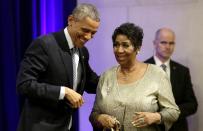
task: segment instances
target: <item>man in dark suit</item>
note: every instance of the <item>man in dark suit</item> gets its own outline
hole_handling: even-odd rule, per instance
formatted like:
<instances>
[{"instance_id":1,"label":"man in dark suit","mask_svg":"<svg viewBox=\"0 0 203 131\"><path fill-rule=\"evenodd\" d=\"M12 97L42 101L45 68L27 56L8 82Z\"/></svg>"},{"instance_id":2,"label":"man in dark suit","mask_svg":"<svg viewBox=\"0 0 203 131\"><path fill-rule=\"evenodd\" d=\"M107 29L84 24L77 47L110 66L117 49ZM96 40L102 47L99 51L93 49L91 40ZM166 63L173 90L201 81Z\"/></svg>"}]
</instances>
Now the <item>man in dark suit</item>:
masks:
<instances>
[{"instance_id":1,"label":"man in dark suit","mask_svg":"<svg viewBox=\"0 0 203 131\"><path fill-rule=\"evenodd\" d=\"M38 38L32 42L26 52L19 71L17 81L17 91L26 98L24 106L18 126L18 131L63 131L76 130L72 128L74 124L74 117L73 115L76 110L83 105L84 101L82 97L84 90L90 93L95 93L98 80L98 76L90 67L88 62L89 58L88 50L83 46L87 41L91 39L97 31L100 23L99 15L97 10L92 4L81 4L76 7L68 18L68 26L64 30L44 36Z\"/></svg>"},{"instance_id":2,"label":"man in dark suit","mask_svg":"<svg viewBox=\"0 0 203 131\"><path fill-rule=\"evenodd\" d=\"M169 76L172 85L172 89L176 103L179 106L181 113L178 120L174 123L170 130L171 131L188 131L188 126L187 122L186 117L193 114L197 111L197 107L198 105L192 86L192 84L189 70L190 69L186 67L172 60L171 61L171 56L174 50L175 46L175 34L171 29L167 28L162 28L157 31L155 35L155 39L153 42L155 50L155 55L144 62L149 63L155 64L162 67L166 72Z\"/></svg>"}]
</instances>

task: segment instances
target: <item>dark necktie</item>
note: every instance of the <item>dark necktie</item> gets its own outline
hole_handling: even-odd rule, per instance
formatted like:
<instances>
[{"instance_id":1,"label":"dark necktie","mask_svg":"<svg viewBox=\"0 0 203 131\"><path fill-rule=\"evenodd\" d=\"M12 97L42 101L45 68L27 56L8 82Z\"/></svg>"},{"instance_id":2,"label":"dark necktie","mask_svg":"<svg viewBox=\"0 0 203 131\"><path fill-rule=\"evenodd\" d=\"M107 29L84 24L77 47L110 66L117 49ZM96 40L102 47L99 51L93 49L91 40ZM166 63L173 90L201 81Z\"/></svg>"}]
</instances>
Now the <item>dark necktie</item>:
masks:
<instances>
[{"instance_id":1,"label":"dark necktie","mask_svg":"<svg viewBox=\"0 0 203 131\"><path fill-rule=\"evenodd\" d=\"M166 70L167 66L164 64L161 65L161 66L164 71L166 72Z\"/></svg>"}]
</instances>

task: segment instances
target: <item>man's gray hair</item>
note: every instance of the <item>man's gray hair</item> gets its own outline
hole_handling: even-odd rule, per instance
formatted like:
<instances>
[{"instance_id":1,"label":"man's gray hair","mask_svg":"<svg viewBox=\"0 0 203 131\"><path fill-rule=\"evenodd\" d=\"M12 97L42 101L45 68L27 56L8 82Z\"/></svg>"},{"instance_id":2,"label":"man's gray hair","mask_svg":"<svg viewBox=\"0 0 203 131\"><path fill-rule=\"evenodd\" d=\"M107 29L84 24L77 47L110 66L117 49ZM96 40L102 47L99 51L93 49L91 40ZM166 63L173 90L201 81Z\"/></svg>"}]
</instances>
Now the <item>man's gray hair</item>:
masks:
<instances>
[{"instance_id":1,"label":"man's gray hair","mask_svg":"<svg viewBox=\"0 0 203 131\"><path fill-rule=\"evenodd\" d=\"M89 17L94 20L96 21L100 21L99 14L95 6L91 4L83 3L81 4L80 4L74 9L72 13L73 17L77 19L77 20L81 20L87 17Z\"/></svg>"}]
</instances>

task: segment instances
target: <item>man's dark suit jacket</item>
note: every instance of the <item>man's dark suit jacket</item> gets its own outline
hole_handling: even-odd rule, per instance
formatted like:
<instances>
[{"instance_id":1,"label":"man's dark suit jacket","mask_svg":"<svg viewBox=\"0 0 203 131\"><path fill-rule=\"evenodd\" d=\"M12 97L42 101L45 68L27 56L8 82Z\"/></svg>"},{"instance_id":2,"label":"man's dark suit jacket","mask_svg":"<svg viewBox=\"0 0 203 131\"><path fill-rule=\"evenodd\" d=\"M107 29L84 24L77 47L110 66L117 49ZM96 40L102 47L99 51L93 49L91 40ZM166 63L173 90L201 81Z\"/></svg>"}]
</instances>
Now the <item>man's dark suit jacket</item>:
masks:
<instances>
[{"instance_id":1,"label":"man's dark suit jacket","mask_svg":"<svg viewBox=\"0 0 203 131\"><path fill-rule=\"evenodd\" d=\"M192 85L189 69L186 67L172 60L170 60L170 70L171 72L170 77L172 88L173 93L176 103L178 106L181 112L181 113L178 120L174 123L170 130L171 131L188 131L188 126L186 118L188 116L195 113L197 110L198 104L193 90ZM145 63L148 63L155 64L155 61L153 57L152 57L145 61Z\"/></svg>"},{"instance_id":2,"label":"man's dark suit jacket","mask_svg":"<svg viewBox=\"0 0 203 131\"><path fill-rule=\"evenodd\" d=\"M73 114L74 110L67 105L68 101L63 100L59 100L60 90L61 86L73 87L73 74L72 59L69 47L66 39L63 30L58 32L45 36L40 37L33 41L27 50L24 57L18 74L17 83L17 91L21 94L26 98L24 107L22 112L21 117L18 128L18 131L67 131L71 115ZM83 94L84 90L90 93L95 93L98 80L98 76L93 72L88 63L89 55L87 49L84 47L79 49L79 53L80 61L82 69L81 80L78 87L77 92Z\"/></svg>"}]
</instances>

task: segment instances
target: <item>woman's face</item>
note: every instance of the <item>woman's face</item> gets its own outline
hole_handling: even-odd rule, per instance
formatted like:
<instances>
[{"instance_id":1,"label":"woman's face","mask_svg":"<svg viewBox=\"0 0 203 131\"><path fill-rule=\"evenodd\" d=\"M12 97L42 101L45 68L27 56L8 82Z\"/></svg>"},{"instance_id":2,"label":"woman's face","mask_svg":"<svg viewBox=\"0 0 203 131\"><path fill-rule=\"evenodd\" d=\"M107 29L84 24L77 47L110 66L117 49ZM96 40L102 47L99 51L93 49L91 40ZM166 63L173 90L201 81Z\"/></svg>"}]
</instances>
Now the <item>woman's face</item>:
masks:
<instances>
[{"instance_id":1,"label":"woman's face","mask_svg":"<svg viewBox=\"0 0 203 131\"><path fill-rule=\"evenodd\" d=\"M113 48L115 56L115 57L117 61L120 65L127 65L131 63L135 60L136 54L136 52L134 47L131 42L127 37L127 36L120 34L116 36L115 43L113 44Z\"/></svg>"}]
</instances>

